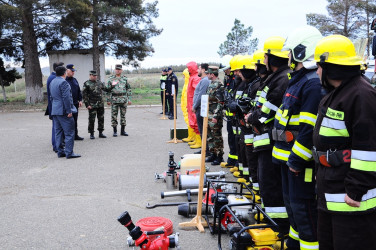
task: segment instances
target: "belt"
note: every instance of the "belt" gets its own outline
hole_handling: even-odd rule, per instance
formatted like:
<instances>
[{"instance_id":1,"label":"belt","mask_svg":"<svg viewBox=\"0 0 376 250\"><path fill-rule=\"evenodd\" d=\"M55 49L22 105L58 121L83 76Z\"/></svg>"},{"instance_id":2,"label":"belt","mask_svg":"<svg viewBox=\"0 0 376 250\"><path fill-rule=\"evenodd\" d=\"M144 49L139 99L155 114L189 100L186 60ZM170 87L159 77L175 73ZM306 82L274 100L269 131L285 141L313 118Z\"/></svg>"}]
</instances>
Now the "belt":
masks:
<instances>
[{"instance_id":1,"label":"belt","mask_svg":"<svg viewBox=\"0 0 376 250\"><path fill-rule=\"evenodd\" d=\"M335 167L339 166L343 164L350 163L351 161L351 151L350 149L340 150L317 151L315 147L313 147L312 154L313 152L313 157L316 163L320 164L326 167Z\"/></svg>"},{"instance_id":2,"label":"belt","mask_svg":"<svg viewBox=\"0 0 376 250\"><path fill-rule=\"evenodd\" d=\"M125 93L112 93L112 96L124 96L127 94Z\"/></svg>"},{"instance_id":3,"label":"belt","mask_svg":"<svg viewBox=\"0 0 376 250\"><path fill-rule=\"evenodd\" d=\"M296 139L299 133L298 131L290 131L284 130L272 129L272 137L274 141L292 142L293 141Z\"/></svg>"}]
</instances>

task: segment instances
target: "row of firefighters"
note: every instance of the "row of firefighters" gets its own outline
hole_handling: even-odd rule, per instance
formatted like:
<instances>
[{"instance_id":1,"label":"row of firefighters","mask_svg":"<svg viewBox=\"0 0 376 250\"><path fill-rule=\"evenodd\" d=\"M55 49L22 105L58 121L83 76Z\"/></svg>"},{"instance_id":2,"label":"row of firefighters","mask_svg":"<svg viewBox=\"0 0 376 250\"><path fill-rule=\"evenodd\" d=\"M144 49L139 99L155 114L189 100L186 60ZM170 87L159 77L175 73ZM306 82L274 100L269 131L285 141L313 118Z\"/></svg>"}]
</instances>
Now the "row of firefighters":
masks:
<instances>
[{"instance_id":1,"label":"row of firefighters","mask_svg":"<svg viewBox=\"0 0 376 250\"><path fill-rule=\"evenodd\" d=\"M240 55L224 58L223 69L225 73L225 97L224 101L227 124L229 151L227 162L222 163L221 167L229 167L235 176L244 179L261 195L263 208L270 217L277 222L282 233L289 235L286 245L290 249L376 249L376 93L363 74L364 60L350 40L342 35L331 35L324 38L315 27L305 26L291 32L287 39L275 36L266 39L262 50L258 50L252 55ZM188 120L190 125L195 121Z\"/></svg>"}]
</instances>

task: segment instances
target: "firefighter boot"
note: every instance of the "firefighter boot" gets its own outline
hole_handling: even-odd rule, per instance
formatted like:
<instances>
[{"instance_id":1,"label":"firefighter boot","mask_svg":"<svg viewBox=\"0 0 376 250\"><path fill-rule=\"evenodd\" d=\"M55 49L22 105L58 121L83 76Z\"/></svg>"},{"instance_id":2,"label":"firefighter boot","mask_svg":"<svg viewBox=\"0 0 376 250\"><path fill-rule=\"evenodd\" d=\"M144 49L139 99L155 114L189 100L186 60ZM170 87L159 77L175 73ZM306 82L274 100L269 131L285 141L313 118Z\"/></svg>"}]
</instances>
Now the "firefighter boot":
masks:
<instances>
[{"instance_id":1,"label":"firefighter boot","mask_svg":"<svg viewBox=\"0 0 376 250\"><path fill-rule=\"evenodd\" d=\"M128 134L124 131L125 129L125 125L122 125L121 128L121 135L124 136L128 136Z\"/></svg>"},{"instance_id":2,"label":"firefighter boot","mask_svg":"<svg viewBox=\"0 0 376 250\"><path fill-rule=\"evenodd\" d=\"M235 167L230 168L230 172L233 173L237 171L238 171L238 167L235 166Z\"/></svg>"},{"instance_id":3,"label":"firefighter boot","mask_svg":"<svg viewBox=\"0 0 376 250\"><path fill-rule=\"evenodd\" d=\"M117 127L113 127L113 137L117 137Z\"/></svg>"},{"instance_id":4,"label":"firefighter boot","mask_svg":"<svg viewBox=\"0 0 376 250\"><path fill-rule=\"evenodd\" d=\"M196 138L195 141L196 143L190 146L190 148L195 149L201 148L201 145L202 143L200 134L196 134Z\"/></svg>"},{"instance_id":5,"label":"firefighter boot","mask_svg":"<svg viewBox=\"0 0 376 250\"><path fill-rule=\"evenodd\" d=\"M218 154L214 161L210 164L213 165L219 165L222 161L223 163L223 154Z\"/></svg>"},{"instance_id":6,"label":"firefighter boot","mask_svg":"<svg viewBox=\"0 0 376 250\"><path fill-rule=\"evenodd\" d=\"M183 138L182 141L184 142L188 142L186 143L193 141L195 137L194 136L194 130L190 127L188 125L188 136L187 138Z\"/></svg>"}]
</instances>

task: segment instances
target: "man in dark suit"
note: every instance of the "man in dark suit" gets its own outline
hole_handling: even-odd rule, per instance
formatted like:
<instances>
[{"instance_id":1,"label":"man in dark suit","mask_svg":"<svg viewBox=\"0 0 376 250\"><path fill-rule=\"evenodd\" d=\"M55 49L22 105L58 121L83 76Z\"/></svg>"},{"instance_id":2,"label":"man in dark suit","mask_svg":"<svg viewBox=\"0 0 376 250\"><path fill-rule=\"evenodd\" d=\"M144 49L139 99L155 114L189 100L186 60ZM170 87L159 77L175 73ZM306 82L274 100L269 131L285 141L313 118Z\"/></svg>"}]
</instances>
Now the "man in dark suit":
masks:
<instances>
[{"instance_id":1,"label":"man in dark suit","mask_svg":"<svg viewBox=\"0 0 376 250\"><path fill-rule=\"evenodd\" d=\"M67 71L66 72L66 79L65 79L69 84L71 88L71 91L73 99L73 103L77 110L77 112L72 114L75 122L75 136L74 140L84 140L84 138L80 137L78 134L77 124L78 114L78 110L82 105L82 95L79 84L77 80L74 76L76 70L74 65L69 63L66 67Z\"/></svg>"},{"instance_id":2,"label":"man in dark suit","mask_svg":"<svg viewBox=\"0 0 376 250\"><path fill-rule=\"evenodd\" d=\"M62 66L56 67L56 77L50 84L50 92L51 96L52 108L51 115L52 115L55 127L55 134L57 153L58 157L65 157L68 159L81 157L80 155L73 153L74 140L75 134L75 123L72 114L77 112L77 108L73 105L73 101L70 84L65 80L66 74L66 68ZM63 136L63 132L65 136L65 151L62 146Z\"/></svg>"},{"instance_id":3,"label":"man in dark suit","mask_svg":"<svg viewBox=\"0 0 376 250\"><path fill-rule=\"evenodd\" d=\"M51 140L53 148L53 151L57 152L58 151L56 147L55 146L55 129L53 119L51 114L52 108L52 104L50 98L51 97L50 92L50 84L53 79L56 78L56 72L55 74L56 67L61 66L65 65L64 64L63 62L56 62L54 63L53 64L53 71L50 75L47 80L47 96L48 104L47 109L45 113L45 115L48 115L50 120L52 120L52 135Z\"/></svg>"}]
</instances>

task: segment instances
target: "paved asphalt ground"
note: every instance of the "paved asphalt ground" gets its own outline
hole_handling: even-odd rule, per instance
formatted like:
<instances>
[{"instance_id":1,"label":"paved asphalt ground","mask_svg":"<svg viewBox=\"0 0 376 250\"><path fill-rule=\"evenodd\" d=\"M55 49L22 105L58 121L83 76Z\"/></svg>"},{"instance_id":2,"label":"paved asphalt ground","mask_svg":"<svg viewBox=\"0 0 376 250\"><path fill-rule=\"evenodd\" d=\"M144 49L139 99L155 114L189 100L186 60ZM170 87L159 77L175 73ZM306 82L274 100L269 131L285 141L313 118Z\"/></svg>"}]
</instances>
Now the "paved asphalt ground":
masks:
<instances>
[{"instance_id":1,"label":"paved asphalt ground","mask_svg":"<svg viewBox=\"0 0 376 250\"><path fill-rule=\"evenodd\" d=\"M217 249L217 236L211 235L208 229L203 233L199 233L197 229L180 229L177 224L191 220L177 215L177 207L161 207L153 209L146 209L145 204L152 203L186 201L185 197L160 198L160 191L166 191L165 183L154 180L154 172L160 173L167 169L169 151L174 151L177 162L183 154L195 152L185 144L166 144L169 137L169 128L173 126L173 121L159 119L161 107L130 107L127 113L128 124L126 130L130 137L119 136L113 138L110 123L110 109L105 110L105 133L107 138L90 140L87 131L88 112L84 109L80 109L79 118L79 135L85 137L84 141L75 141L74 152L82 155L81 159L72 159L58 158L52 150L51 141L51 121L40 112L28 112L0 113L0 249L126 249L126 238L129 232L116 219L124 210L129 212L134 222L144 217L155 216L167 217L172 220L175 232L180 232L180 244L182 249ZM179 106L177 127L186 128ZM225 237L222 246L228 249L228 237ZM211 167L211 171L220 171L220 166ZM225 141L228 133L224 133Z\"/></svg>"}]
</instances>

